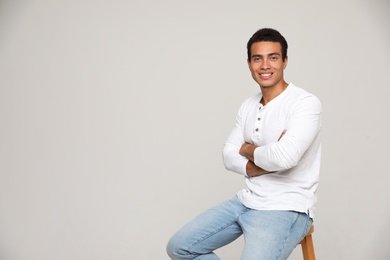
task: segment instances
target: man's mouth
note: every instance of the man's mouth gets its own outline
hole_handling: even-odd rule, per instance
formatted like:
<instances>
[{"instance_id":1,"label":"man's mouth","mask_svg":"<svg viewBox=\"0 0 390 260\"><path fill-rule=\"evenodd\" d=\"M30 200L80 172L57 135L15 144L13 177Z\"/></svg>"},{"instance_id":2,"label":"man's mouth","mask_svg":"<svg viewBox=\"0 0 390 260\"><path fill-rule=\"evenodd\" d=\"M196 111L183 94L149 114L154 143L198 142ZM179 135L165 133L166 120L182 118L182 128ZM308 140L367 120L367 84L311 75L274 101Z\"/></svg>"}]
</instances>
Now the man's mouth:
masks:
<instances>
[{"instance_id":1,"label":"man's mouth","mask_svg":"<svg viewBox=\"0 0 390 260\"><path fill-rule=\"evenodd\" d=\"M272 75L272 73L261 73L259 74L262 79L269 79Z\"/></svg>"}]
</instances>

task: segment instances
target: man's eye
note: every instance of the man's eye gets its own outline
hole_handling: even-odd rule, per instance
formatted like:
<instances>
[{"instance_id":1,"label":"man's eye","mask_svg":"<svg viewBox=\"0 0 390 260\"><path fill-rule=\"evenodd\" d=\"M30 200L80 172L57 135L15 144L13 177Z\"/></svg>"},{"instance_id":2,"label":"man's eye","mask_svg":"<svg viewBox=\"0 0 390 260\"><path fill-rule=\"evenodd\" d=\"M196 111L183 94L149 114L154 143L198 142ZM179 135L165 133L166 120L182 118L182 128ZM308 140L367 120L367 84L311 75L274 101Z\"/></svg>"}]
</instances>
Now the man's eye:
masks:
<instances>
[{"instance_id":1,"label":"man's eye","mask_svg":"<svg viewBox=\"0 0 390 260\"><path fill-rule=\"evenodd\" d=\"M272 55L271 60L277 60L277 56L273 56Z\"/></svg>"}]
</instances>

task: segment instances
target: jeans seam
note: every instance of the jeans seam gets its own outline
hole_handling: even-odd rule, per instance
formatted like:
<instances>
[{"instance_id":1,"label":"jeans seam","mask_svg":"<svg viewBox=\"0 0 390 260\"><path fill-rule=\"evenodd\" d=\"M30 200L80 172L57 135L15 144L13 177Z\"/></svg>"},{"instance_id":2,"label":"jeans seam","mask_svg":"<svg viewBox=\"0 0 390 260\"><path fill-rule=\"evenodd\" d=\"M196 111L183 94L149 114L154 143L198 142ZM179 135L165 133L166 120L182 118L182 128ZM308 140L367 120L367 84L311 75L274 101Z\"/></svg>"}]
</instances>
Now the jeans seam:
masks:
<instances>
[{"instance_id":1,"label":"jeans seam","mask_svg":"<svg viewBox=\"0 0 390 260\"><path fill-rule=\"evenodd\" d=\"M299 240L301 240L305 237L308 232L310 228L311 224L309 225L311 219L312 218L308 217L306 223L305 228L301 235L301 239Z\"/></svg>"},{"instance_id":2,"label":"jeans seam","mask_svg":"<svg viewBox=\"0 0 390 260\"><path fill-rule=\"evenodd\" d=\"M282 245L279 251L279 254L276 259L280 259L278 258L280 257L284 247L285 247L288 237L291 235L293 228L297 221L299 217L299 213L297 213L297 218L296 216L295 220L291 226L288 233L284 238L283 244Z\"/></svg>"}]
</instances>

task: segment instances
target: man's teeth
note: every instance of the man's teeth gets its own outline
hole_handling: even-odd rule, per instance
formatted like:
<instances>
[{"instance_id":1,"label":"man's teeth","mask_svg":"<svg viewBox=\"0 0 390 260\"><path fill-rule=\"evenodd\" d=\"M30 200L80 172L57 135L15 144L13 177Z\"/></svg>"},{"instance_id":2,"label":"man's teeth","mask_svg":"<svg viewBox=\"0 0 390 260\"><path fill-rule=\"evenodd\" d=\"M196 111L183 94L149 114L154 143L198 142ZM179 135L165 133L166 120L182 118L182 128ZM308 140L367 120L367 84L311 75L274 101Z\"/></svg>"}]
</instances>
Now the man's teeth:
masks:
<instances>
[{"instance_id":1,"label":"man's teeth","mask_svg":"<svg viewBox=\"0 0 390 260\"><path fill-rule=\"evenodd\" d=\"M266 77L271 76L271 74L259 74L262 76Z\"/></svg>"}]
</instances>

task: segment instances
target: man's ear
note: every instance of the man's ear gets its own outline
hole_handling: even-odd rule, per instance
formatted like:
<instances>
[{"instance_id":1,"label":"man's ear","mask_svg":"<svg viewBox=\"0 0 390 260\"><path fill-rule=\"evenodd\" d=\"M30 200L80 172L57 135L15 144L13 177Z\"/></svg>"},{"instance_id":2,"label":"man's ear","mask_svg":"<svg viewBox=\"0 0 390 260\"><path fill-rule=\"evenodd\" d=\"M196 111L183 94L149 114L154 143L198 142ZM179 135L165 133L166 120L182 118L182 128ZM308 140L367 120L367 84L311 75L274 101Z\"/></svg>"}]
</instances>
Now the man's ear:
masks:
<instances>
[{"instance_id":1,"label":"man's ear","mask_svg":"<svg viewBox=\"0 0 390 260\"><path fill-rule=\"evenodd\" d=\"M284 70L287 66L288 62L288 56L286 56L284 61L283 62L283 68Z\"/></svg>"}]
</instances>

